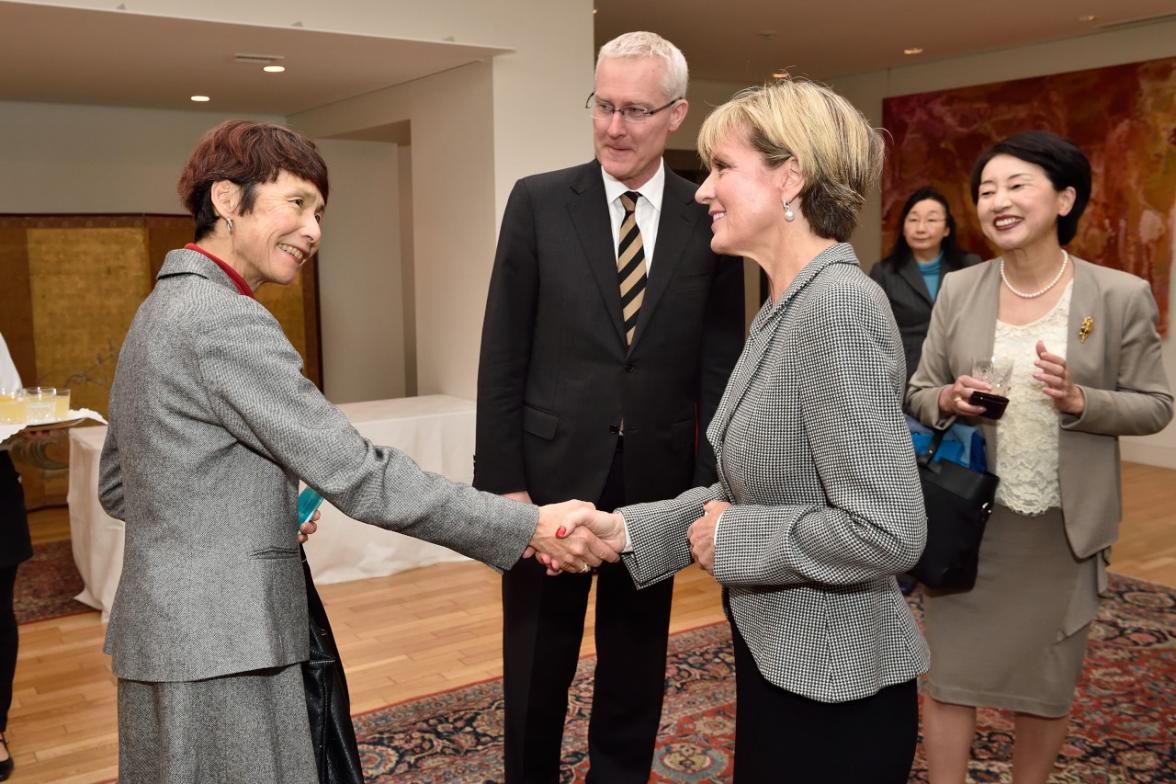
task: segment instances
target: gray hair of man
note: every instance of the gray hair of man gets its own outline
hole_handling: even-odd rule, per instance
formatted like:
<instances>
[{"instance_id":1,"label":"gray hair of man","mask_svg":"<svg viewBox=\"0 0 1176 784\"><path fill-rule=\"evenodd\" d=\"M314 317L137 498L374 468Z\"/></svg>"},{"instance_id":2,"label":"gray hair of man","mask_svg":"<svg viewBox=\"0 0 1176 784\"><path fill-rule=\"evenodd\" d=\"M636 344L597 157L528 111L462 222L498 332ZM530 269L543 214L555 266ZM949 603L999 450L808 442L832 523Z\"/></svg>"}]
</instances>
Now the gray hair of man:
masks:
<instances>
[{"instance_id":1,"label":"gray hair of man","mask_svg":"<svg viewBox=\"0 0 1176 784\"><path fill-rule=\"evenodd\" d=\"M598 70L600 62L605 59L639 58L652 57L660 58L665 63L666 67L662 80L662 89L667 100L685 99L688 85L688 67L684 55L674 44L655 33L644 31L636 31L622 34L603 45L599 50L596 66Z\"/></svg>"}]
</instances>

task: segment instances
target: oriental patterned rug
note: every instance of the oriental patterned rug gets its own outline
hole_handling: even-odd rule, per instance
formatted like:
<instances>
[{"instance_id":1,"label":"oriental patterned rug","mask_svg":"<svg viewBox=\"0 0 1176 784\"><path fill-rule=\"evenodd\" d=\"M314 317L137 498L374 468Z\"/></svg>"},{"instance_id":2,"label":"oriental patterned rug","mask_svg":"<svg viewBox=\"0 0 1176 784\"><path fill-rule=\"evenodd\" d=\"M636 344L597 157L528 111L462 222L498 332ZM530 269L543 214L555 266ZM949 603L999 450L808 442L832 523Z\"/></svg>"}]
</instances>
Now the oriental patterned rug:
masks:
<instances>
[{"instance_id":1,"label":"oriental patterned rug","mask_svg":"<svg viewBox=\"0 0 1176 784\"><path fill-rule=\"evenodd\" d=\"M84 587L82 579L74 564L71 541L66 540L35 544L33 557L19 566L14 591L15 613L19 624L85 612L94 612L91 608L73 599Z\"/></svg>"},{"instance_id":2,"label":"oriental patterned rug","mask_svg":"<svg viewBox=\"0 0 1176 784\"><path fill-rule=\"evenodd\" d=\"M1176 780L1176 590L1111 574L1110 591L1091 636L1084 674L1075 703L1073 721L1052 784L1133 784ZM386 707L355 718L368 784L448 784L502 781L502 681L493 680ZM729 630L724 623L675 634L670 641L666 698L651 782L729 782L734 750L734 676ZM981 710L970 780L977 782L1011 782L1012 717ZM582 660L571 692L560 784L583 781L587 770L586 741L594 659ZM926 765L920 748L910 782L927 782ZM911 599L916 614L922 615L918 596Z\"/></svg>"}]
</instances>

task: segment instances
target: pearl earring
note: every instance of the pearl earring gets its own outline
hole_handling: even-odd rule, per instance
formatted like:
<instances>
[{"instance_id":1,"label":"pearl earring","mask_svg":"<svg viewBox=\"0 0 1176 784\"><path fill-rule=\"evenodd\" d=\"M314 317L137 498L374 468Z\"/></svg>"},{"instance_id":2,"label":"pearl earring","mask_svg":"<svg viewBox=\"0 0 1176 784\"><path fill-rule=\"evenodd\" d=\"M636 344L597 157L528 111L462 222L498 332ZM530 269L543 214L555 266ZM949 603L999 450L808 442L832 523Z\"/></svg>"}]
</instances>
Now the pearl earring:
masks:
<instances>
[{"instance_id":1,"label":"pearl earring","mask_svg":"<svg viewBox=\"0 0 1176 784\"><path fill-rule=\"evenodd\" d=\"M227 217L224 219L229 233L232 234L234 227L233 220Z\"/></svg>"},{"instance_id":2,"label":"pearl earring","mask_svg":"<svg viewBox=\"0 0 1176 784\"><path fill-rule=\"evenodd\" d=\"M791 207L789 202L785 202L783 206L784 213L784 217L786 221L791 222L795 220L795 214Z\"/></svg>"}]
</instances>

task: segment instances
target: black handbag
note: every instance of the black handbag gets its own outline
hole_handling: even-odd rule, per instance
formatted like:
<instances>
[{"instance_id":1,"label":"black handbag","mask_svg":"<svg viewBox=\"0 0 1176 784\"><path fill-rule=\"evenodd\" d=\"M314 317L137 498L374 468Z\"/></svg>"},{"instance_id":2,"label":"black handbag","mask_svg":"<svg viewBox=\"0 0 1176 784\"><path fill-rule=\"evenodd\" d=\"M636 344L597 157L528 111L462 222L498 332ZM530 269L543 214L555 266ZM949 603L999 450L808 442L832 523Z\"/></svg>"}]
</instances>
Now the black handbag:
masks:
<instances>
[{"instance_id":1,"label":"black handbag","mask_svg":"<svg viewBox=\"0 0 1176 784\"><path fill-rule=\"evenodd\" d=\"M349 694L342 665L327 615L317 592L305 554L302 549L302 562L306 584L310 647L310 658L302 666L307 708L318 776L320 784L363 784L364 780L355 733L350 714Z\"/></svg>"},{"instance_id":2,"label":"black handbag","mask_svg":"<svg viewBox=\"0 0 1176 784\"><path fill-rule=\"evenodd\" d=\"M988 518L991 514L999 478L992 473L975 471L952 462L933 460L947 430L936 429L928 454L919 457L918 465L928 522L927 542L923 554L910 573L927 587L949 591L969 591L975 584L980 546Z\"/></svg>"}]
</instances>

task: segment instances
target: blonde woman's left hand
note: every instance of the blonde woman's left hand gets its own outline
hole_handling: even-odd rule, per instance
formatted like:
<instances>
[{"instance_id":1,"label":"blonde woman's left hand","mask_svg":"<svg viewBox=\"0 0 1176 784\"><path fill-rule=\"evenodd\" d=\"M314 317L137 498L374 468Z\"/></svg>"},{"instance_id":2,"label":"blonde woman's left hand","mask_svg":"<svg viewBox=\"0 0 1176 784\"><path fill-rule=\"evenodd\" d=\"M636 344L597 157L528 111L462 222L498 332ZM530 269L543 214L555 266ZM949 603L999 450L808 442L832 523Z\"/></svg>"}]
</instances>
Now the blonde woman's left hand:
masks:
<instances>
[{"instance_id":1,"label":"blonde woman's left hand","mask_svg":"<svg viewBox=\"0 0 1176 784\"><path fill-rule=\"evenodd\" d=\"M310 535L314 534L317 530L317 523L321 515L320 511L316 510L308 521L302 524L299 529L297 540L300 544L304 543L308 540Z\"/></svg>"},{"instance_id":2,"label":"blonde woman's left hand","mask_svg":"<svg viewBox=\"0 0 1176 784\"><path fill-rule=\"evenodd\" d=\"M1081 387L1074 385L1065 359L1048 351L1043 341L1039 340L1036 345L1037 359L1034 364L1039 369L1032 377L1044 384L1043 392L1050 397L1055 407L1059 411L1077 416L1083 414L1085 403L1085 397Z\"/></svg>"},{"instance_id":3,"label":"blonde woman's left hand","mask_svg":"<svg viewBox=\"0 0 1176 784\"><path fill-rule=\"evenodd\" d=\"M730 507L730 502L713 500L705 503L703 507L703 515L695 520L691 525L688 532L692 556L704 571L713 575L714 555L714 537L718 519L725 510Z\"/></svg>"}]
</instances>

